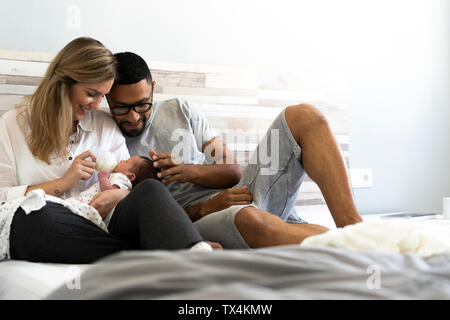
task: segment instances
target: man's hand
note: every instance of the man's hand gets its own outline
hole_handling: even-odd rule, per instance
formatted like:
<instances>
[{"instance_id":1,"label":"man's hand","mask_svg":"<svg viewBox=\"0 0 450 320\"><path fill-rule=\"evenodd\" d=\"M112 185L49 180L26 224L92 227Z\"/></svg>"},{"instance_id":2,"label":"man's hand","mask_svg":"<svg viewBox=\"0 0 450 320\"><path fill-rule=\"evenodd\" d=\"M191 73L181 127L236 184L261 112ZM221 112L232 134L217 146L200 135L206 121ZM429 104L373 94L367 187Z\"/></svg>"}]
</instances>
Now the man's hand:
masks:
<instances>
[{"instance_id":1,"label":"man's hand","mask_svg":"<svg viewBox=\"0 0 450 320\"><path fill-rule=\"evenodd\" d=\"M233 205L242 205L251 204L253 199L251 194L246 185L242 188L232 188L226 189L221 192L211 199L204 202L193 205L184 209L194 223L198 220L211 213L219 211L227 208Z\"/></svg>"},{"instance_id":2,"label":"man's hand","mask_svg":"<svg viewBox=\"0 0 450 320\"><path fill-rule=\"evenodd\" d=\"M149 152L150 157L154 161L153 165L162 169L162 172L157 173L157 177L164 183L167 183L175 181L182 182L194 182L197 176L197 169L195 165L183 164L181 160L175 155L167 153L163 153L157 154L152 148Z\"/></svg>"},{"instance_id":3,"label":"man's hand","mask_svg":"<svg viewBox=\"0 0 450 320\"><path fill-rule=\"evenodd\" d=\"M244 205L249 204L253 201L252 195L249 190L247 186L240 188L232 188L226 189L221 192L211 199L205 202L206 206L204 211L209 211L208 213L219 211L227 208L233 205Z\"/></svg>"},{"instance_id":4,"label":"man's hand","mask_svg":"<svg viewBox=\"0 0 450 320\"><path fill-rule=\"evenodd\" d=\"M168 153L162 153L158 154L152 149L150 149L149 154L150 158L154 161L154 166L162 171L156 175L164 183L168 183L173 181L184 182L188 182L208 188L227 188L235 185L239 180L241 178L242 172L240 165L234 162L232 164L224 163L202 164L185 164L177 157ZM213 139L211 143L206 143L207 147L218 143L218 139Z\"/></svg>"},{"instance_id":5,"label":"man's hand","mask_svg":"<svg viewBox=\"0 0 450 320\"><path fill-rule=\"evenodd\" d=\"M130 190L118 189L103 191L95 195L89 203L89 205L93 206L99 213L104 220L111 210L124 198L129 194Z\"/></svg>"}]
</instances>

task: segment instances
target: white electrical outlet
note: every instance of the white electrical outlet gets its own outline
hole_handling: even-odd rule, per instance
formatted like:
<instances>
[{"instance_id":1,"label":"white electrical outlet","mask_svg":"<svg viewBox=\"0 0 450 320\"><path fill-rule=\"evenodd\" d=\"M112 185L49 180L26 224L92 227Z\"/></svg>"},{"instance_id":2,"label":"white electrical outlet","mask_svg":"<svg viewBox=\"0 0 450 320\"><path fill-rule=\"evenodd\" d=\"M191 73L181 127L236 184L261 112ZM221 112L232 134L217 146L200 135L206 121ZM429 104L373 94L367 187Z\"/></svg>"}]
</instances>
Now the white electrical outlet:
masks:
<instances>
[{"instance_id":1,"label":"white electrical outlet","mask_svg":"<svg viewBox=\"0 0 450 320\"><path fill-rule=\"evenodd\" d=\"M368 188L372 187L373 183L373 178L372 169L350 169L349 172L352 185L352 188Z\"/></svg>"}]
</instances>

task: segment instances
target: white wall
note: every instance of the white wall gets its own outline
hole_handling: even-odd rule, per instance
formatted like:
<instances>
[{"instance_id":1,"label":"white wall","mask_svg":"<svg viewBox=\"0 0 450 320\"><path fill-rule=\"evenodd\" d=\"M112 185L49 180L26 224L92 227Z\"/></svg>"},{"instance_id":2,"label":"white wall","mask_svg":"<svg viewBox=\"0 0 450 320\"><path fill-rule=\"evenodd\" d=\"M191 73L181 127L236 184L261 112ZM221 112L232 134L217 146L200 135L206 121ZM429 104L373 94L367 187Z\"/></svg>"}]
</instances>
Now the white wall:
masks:
<instances>
[{"instance_id":1,"label":"white wall","mask_svg":"<svg viewBox=\"0 0 450 320\"><path fill-rule=\"evenodd\" d=\"M351 155L352 167L372 167L374 174L374 188L356 191L358 202L364 211L379 211L412 210L441 212L442 197L450 194L450 151L449 48L450 30L448 1L413 1L401 4L396 1L391 1L398 4L391 13L387 13L378 8L373 16L367 16L361 31L368 35L363 39L361 55L367 57L355 71L352 86L352 100L350 133L352 150ZM377 15L383 18L377 20Z\"/></svg>"},{"instance_id":2,"label":"white wall","mask_svg":"<svg viewBox=\"0 0 450 320\"><path fill-rule=\"evenodd\" d=\"M372 168L374 175L373 188L354 190L358 205L362 213L404 210L441 211L441 197L450 195L450 141L449 52L450 8L448 0L339 0L294 1L190 0L148 1L28 0L2 0L0 7L0 48L46 51L57 51L75 36L87 35L97 38L113 51L134 51L150 59L210 64L247 66L280 70L309 70L318 74L336 74L350 93L350 156L352 168Z\"/></svg>"}]
</instances>

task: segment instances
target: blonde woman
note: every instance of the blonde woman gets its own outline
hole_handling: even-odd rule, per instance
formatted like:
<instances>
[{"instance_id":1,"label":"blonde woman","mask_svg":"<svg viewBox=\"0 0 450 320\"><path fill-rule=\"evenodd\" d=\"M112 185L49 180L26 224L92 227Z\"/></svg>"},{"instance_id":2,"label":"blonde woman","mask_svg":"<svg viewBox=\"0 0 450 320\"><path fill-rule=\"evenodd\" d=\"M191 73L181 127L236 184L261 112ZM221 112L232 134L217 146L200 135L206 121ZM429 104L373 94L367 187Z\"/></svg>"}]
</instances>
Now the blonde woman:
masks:
<instances>
[{"instance_id":1,"label":"blonde woman","mask_svg":"<svg viewBox=\"0 0 450 320\"><path fill-rule=\"evenodd\" d=\"M117 189L101 192L90 203L103 218L115 207L107 232L83 217L73 214L64 204L64 199L78 194L96 182L95 162L97 157L89 150L98 146L113 153L118 160L128 159L129 155L124 139L112 118L106 113L98 110L102 97L110 91L114 81L117 63L114 56L99 41L89 38L77 38L69 43L56 55L35 92L14 109L4 114L0 121L0 201L4 203L0 207L0 260L8 258L40 262L79 263L89 263L112 253L129 249L181 249L206 245L183 210L173 199L165 187L156 180L145 180L131 191Z\"/></svg>"}]
</instances>

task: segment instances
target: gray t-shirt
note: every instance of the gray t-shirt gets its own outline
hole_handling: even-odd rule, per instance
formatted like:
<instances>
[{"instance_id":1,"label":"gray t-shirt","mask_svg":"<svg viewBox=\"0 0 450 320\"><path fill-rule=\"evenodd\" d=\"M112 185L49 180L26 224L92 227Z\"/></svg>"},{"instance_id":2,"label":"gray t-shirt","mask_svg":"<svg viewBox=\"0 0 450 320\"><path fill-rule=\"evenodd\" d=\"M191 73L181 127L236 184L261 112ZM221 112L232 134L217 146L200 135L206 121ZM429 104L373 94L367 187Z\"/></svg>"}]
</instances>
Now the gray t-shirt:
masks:
<instances>
[{"instance_id":1,"label":"gray t-shirt","mask_svg":"<svg viewBox=\"0 0 450 320\"><path fill-rule=\"evenodd\" d=\"M218 132L210 126L203 114L185 100L176 98L165 101L156 102L152 108L152 111L142 134L136 137L126 137L126 142L130 155L148 156L149 149L153 149L158 153L166 152L177 155L185 164L212 164L213 160L202 152L202 146L211 139L218 136ZM223 189L211 189L190 183L172 182L166 185L175 199L183 208L208 199Z\"/></svg>"}]
</instances>

